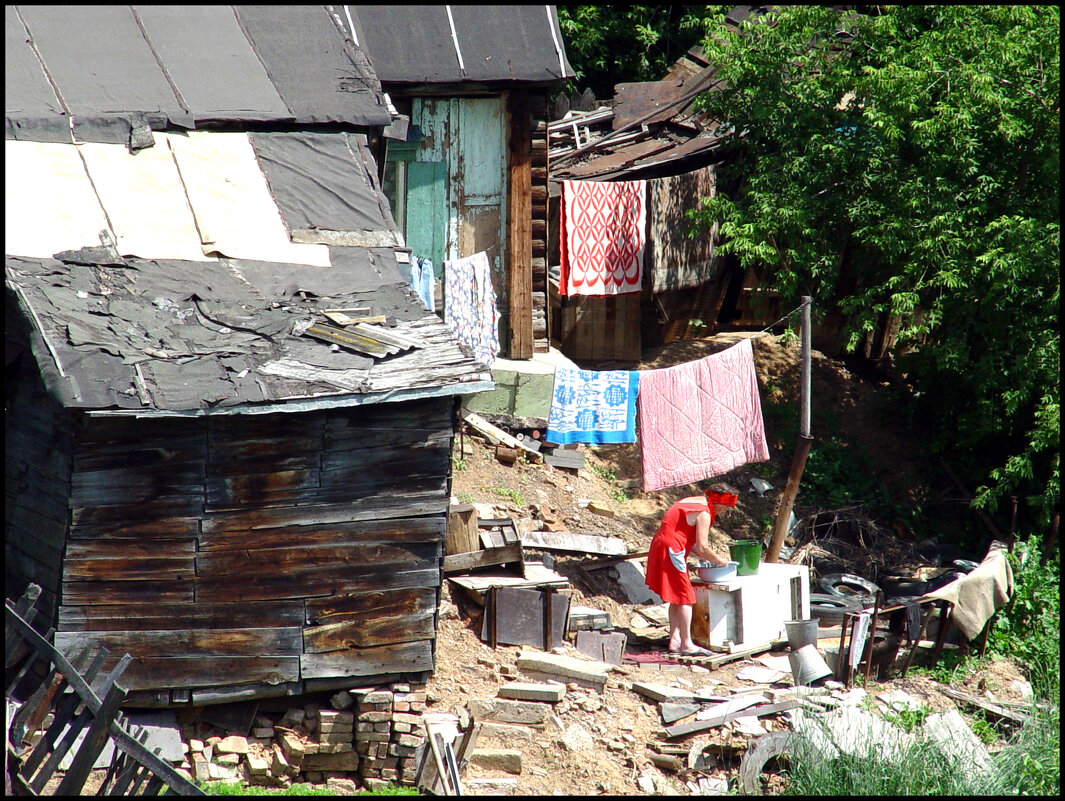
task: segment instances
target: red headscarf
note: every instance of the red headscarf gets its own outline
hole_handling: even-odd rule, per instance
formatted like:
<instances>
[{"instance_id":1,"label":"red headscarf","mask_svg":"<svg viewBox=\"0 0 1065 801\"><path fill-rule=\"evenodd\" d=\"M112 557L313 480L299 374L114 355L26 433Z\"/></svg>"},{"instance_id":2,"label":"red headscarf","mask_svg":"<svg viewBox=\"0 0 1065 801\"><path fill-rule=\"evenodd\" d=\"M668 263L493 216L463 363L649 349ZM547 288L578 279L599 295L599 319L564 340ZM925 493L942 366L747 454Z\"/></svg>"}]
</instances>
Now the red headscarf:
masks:
<instances>
[{"instance_id":1,"label":"red headscarf","mask_svg":"<svg viewBox=\"0 0 1065 801\"><path fill-rule=\"evenodd\" d=\"M705 490L704 495L708 506L711 507L715 505L719 505L729 507L735 507L739 496L726 492L718 492L710 490Z\"/></svg>"}]
</instances>

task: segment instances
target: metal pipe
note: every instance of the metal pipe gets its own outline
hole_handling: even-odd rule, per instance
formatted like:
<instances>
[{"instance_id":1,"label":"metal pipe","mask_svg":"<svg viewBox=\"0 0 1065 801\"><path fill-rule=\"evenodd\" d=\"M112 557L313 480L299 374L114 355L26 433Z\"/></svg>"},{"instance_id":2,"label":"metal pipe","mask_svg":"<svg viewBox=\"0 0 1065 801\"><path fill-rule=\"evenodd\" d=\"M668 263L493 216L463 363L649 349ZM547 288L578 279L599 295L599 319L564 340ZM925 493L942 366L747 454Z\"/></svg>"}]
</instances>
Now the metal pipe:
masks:
<instances>
[{"instance_id":1,"label":"metal pipe","mask_svg":"<svg viewBox=\"0 0 1065 801\"><path fill-rule=\"evenodd\" d=\"M879 615L882 592L878 591L875 596L874 609L870 624L869 639L865 649L865 653L866 665L864 675L864 684L867 685L870 677L876 632L876 627Z\"/></svg>"}]
</instances>

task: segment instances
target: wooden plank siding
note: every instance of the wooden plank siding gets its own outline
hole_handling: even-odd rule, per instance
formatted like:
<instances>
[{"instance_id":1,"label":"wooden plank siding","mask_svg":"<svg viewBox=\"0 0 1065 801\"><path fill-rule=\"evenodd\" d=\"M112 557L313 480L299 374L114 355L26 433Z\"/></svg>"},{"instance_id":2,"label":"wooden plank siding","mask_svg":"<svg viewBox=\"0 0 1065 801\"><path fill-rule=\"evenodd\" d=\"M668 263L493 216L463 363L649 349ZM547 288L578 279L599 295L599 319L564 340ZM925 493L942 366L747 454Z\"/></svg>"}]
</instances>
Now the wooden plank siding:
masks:
<instances>
[{"instance_id":1,"label":"wooden plank siding","mask_svg":"<svg viewBox=\"0 0 1065 801\"><path fill-rule=\"evenodd\" d=\"M453 413L451 397L304 413L155 419L84 418L74 434L68 498L58 497L59 507L69 506L69 540L55 549L54 585L62 590L56 637L58 647L106 647L115 660L127 651L135 658L123 676L132 691L155 704L177 689L209 694L236 687L268 689L302 680L411 673L432 670L448 496ZM37 521L30 517L19 525L32 529Z\"/></svg>"},{"instance_id":2,"label":"wooden plank siding","mask_svg":"<svg viewBox=\"0 0 1065 801\"><path fill-rule=\"evenodd\" d=\"M28 349L24 345L24 351L7 370L5 429L5 591L9 597L19 597L31 582L41 587L34 626L43 633L54 619L61 587L63 550L65 543L73 445L73 419L45 390ZM13 325L8 332L18 343L20 331Z\"/></svg>"}]
</instances>

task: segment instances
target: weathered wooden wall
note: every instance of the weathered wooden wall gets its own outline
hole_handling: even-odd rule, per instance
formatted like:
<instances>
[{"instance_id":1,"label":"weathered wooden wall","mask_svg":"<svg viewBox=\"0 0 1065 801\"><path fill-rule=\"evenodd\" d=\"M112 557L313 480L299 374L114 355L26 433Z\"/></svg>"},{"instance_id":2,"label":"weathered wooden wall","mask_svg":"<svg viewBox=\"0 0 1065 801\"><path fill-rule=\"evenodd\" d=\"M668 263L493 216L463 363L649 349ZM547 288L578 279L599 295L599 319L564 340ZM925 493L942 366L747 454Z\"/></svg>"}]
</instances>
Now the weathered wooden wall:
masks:
<instances>
[{"instance_id":1,"label":"weathered wooden wall","mask_svg":"<svg viewBox=\"0 0 1065 801\"><path fill-rule=\"evenodd\" d=\"M43 588L36 608L41 611L33 624L43 632L53 619L58 602L67 519L67 498L70 486L72 443L72 424L69 414L47 394L29 350L25 346L13 367L8 368L5 397L5 596L17 599L31 582ZM15 334L9 326L8 335Z\"/></svg>"},{"instance_id":2,"label":"weathered wooden wall","mask_svg":"<svg viewBox=\"0 0 1065 801\"><path fill-rule=\"evenodd\" d=\"M56 640L60 648L103 645L117 657L127 650L136 657L124 677L141 702L158 704L177 699L201 702L279 691L298 692L321 680L427 672L432 669L442 547L445 534L453 416L450 397L298 414L232 415L197 418L87 418L76 435L70 503L72 524L63 572L63 597Z\"/></svg>"}]
</instances>

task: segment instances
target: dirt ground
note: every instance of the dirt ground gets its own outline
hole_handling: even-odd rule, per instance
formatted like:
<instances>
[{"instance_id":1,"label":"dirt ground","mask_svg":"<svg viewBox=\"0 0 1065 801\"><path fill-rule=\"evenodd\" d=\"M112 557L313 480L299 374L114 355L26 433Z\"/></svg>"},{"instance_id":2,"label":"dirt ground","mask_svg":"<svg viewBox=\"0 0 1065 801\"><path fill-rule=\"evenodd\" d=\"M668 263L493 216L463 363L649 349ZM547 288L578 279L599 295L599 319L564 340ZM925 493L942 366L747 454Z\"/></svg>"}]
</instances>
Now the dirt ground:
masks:
<instances>
[{"instance_id":1,"label":"dirt ground","mask_svg":"<svg viewBox=\"0 0 1065 801\"><path fill-rule=\"evenodd\" d=\"M481 736L478 747L520 749L522 758L516 793L534 795L646 794L651 780L656 794L692 794L684 782L707 776L733 780L748 739L729 723L701 739L721 746L716 764L701 772L672 773L651 764L649 744L664 741L658 705L631 690L632 681L648 681L692 689L723 683L722 689L754 686L734 675L754 662L744 658L710 671L695 665L650 666L627 661L613 671L604 696L572 687L555 709L557 720L568 732L566 745L557 724L536 731L526 741L524 732L512 732L502 741ZM519 461L509 466L495 459L494 448L469 429L456 441L452 495L462 502L484 504L479 516L512 517L517 525L620 537L631 552L646 551L662 514L675 499L699 491L695 484L649 493L641 492L638 445L584 446L585 464L579 472ZM875 455L884 480L900 495L920 493L919 442L894 425L881 387L850 374L844 366L814 351L812 384L815 407L830 411L845 441L861 440ZM452 586L447 581L438 641L437 669L429 684L431 709L455 712L464 724L468 700L494 698L501 683L517 680L514 660L522 648L501 645L494 651L476 636L479 608L464 597L451 597ZM772 460L760 465L747 465L721 477L740 497L737 508L718 518L720 528L732 538L762 537L774 515L793 454L784 451L785 426L799 423L766 414L766 431ZM639 616L605 569L589 573L576 569L581 557L554 553L555 570L570 578L573 603L608 611L614 629L626 632L631 646L665 650L667 630ZM775 336L763 335L752 341L764 410L777 393L797 399L799 380L799 345L783 346ZM676 365L724 349L748 334L729 334L701 340L673 343L646 353L641 369ZM1022 678L1010 664L996 663L958 686L1006 700L1021 700L1010 682ZM911 673L906 679L871 684L870 693L900 688L937 710L953 706L929 676ZM762 498L749 490L749 480L759 475L777 488ZM470 765L465 778L507 777L511 774ZM781 720L769 716L767 729L782 728ZM578 727L588 733L581 746ZM568 643L559 652L577 653Z\"/></svg>"}]
</instances>

